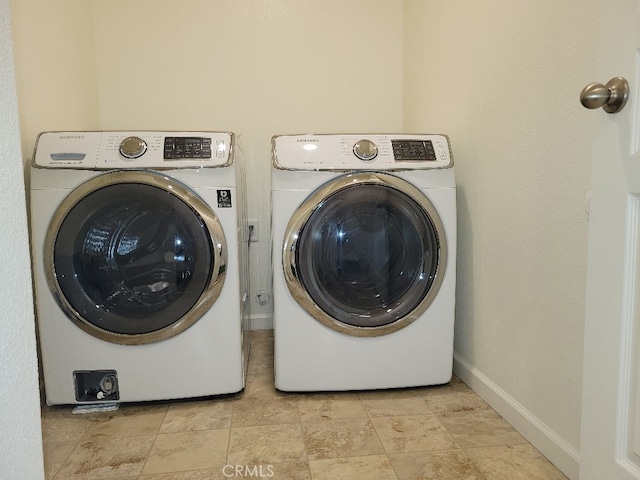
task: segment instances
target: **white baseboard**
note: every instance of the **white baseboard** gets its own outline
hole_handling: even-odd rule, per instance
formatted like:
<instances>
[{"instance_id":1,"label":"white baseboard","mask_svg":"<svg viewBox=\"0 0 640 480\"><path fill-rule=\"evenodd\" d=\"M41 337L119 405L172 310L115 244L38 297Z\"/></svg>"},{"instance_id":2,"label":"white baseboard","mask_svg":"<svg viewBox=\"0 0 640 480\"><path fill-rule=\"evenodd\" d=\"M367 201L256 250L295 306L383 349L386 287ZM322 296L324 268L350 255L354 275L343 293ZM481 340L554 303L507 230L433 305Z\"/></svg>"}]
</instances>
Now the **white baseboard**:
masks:
<instances>
[{"instance_id":1,"label":"white baseboard","mask_svg":"<svg viewBox=\"0 0 640 480\"><path fill-rule=\"evenodd\" d=\"M273 329L273 318L271 314L256 314L251 316L251 330L268 330Z\"/></svg>"},{"instance_id":2,"label":"white baseboard","mask_svg":"<svg viewBox=\"0 0 640 480\"><path fill-rule=\"evenodd\" d=\"M469 365L458 355L454 353L454 373L480 396L538 450L571 480L578 480L579 475L580 453L565 440L477 369Z\"/></svg>"}]
</instances>

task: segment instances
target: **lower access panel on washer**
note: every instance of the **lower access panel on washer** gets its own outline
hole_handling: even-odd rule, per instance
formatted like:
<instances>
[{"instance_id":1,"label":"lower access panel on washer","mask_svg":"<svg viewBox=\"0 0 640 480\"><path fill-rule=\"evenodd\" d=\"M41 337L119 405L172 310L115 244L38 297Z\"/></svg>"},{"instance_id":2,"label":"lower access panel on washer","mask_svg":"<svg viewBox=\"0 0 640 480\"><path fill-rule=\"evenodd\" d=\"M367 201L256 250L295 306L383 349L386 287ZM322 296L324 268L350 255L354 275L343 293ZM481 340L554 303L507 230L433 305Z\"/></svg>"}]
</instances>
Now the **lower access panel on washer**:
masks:
<instances>
[{"instance_id":1,"label":"lower access panel on washer","mask_svg":"<svg viewBox=\"0 0 640 480\"><path fill-rule=\"evenodd\" d=\"M100 370L98 371L74 371L74 379L76 400L79 402L111 402L119 400L118 376L116 370Z\"/></svg>"}]
</instances>

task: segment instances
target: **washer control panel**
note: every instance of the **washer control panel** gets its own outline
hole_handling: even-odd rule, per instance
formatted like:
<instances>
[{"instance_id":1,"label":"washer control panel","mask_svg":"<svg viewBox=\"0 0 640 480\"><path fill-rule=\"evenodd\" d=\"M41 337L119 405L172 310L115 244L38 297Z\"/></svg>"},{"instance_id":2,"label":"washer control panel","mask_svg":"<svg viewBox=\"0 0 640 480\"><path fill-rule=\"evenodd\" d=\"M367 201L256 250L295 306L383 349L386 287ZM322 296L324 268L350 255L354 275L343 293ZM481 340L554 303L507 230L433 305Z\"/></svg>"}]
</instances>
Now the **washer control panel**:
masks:
<instances>
[{"instance_id":1,"label":"washer control panel","mask_svg":"<svg viewBox=\"0 0 640 480\"><path fill-rule=\"evenodd\" d=\"M193 159L197 158L208 159L212 159L212 138L208 137L164 137L164 159Z\"/></svg>"},{"instance_id":2,"label":"washer control panel","mask_svg":"<svg viewBox=\"0 0 640 480\"><path fill-rule=\"evenodd\" d=\"M362 169L389 170L439 169L452 167L453 163L449 141L447 135L413 134L388 134L350 135L287 135L273 137L273 163L276 168L288 170L355 170Z\"/></svg>"},{"instance_id":3,"label":"washer control panel","mask_svg":"<svg viewBox=\"0 0 640 480\"><path fill-rule=\"evenodd\" d=\"M56 168L91 169L139 168L181 168L222 167L231 165L232 161L231 151L234 138L233 134L226 132L195 132L111 131L105 132L94 131L90 132L45 132L39 135L34 154L34 165L41 167Z\"/></svg>"},{"instance_id":4,"label":"washer control panel","mask_svg":"<svg viewBox=\"0 0 640 480\"><path fill-rule=\"evenodd\" d=\"M395 161L414 161L418 162L423 161L437 161L437 158L434 145L432 140L391 140Z\"/></svg>"}]
</instances>

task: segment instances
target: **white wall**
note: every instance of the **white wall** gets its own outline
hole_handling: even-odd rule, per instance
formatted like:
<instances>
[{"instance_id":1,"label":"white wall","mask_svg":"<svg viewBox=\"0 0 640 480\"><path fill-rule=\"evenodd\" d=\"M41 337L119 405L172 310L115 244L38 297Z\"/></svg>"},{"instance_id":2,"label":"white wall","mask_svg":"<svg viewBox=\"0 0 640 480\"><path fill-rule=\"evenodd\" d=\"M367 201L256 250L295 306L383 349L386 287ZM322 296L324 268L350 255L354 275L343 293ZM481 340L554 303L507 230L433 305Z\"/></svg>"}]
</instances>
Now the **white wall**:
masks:
<instances>
[{"instance_id":1,"label":"white wall","mask_svg":"<svg viewBox=\"0 0 640 480\"><path fill-rule=\"evenodd\" d=\"M0 0L0 101L0 191L2 195L3 220L0 224L0 263L3 273L0 277L0 304L2 308L2 333L0 337L0 405L0 424L2 428L0 439L0 479L31 479L36 480L44 478L35 338L35 327L33 315L25 197L15 85L11 30L8 0Z\"/></svg>"},{"instance_id":2,"label":"white wall","mask_svg":"<svg viewBox=\"0 0 640 480\"><path fill-rule=\"evenodd\" d=\"M405 79L404 118L406 131L442 131L451 135L458 183L459 233L456 341L457 371L500 404L529 416L533 435L548 436L554 446L536 445L572 472L576 472L580 438L582 362L588 221L584 203L590 186L590 168L594 114L580 107L577 94L591 80L595 2L585 0L522 2L503 0L464 1L410 0L405 1Z\"/></svg>"}]
</instances>

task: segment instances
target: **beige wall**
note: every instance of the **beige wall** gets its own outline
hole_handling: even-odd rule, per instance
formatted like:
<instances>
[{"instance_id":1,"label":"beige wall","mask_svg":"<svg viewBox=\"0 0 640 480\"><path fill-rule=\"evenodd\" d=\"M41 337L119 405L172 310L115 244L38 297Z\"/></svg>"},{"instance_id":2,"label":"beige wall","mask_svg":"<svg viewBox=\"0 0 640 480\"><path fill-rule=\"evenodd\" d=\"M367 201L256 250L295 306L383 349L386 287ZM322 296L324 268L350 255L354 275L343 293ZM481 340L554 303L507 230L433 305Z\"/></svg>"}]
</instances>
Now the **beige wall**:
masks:
<instances>
[{"instance_id":1,"label":"beige wall","mask_svg":"<svg viewBox=\"0 0 640 480\"><path fill-rule=\"evenodd\" d=\"M90 2L83 0L63 0L52 2L41 0L11 1L11 6L17 85L23 150L26 157L30 156L37 134L43 130L81 129L88 130L98 128L99 124L95 53Z\"/></svg>"},{"instance_id":2,"label":"beige wall","mask_svg":"<svg viewBox=\"0 0 640 480\"><path fill-rule=\"evenodd\" d=\"M406 131L443 131L451 135L458 183L459 232L456 351L460 361L472 375L507 395L559 436L569 452L578 452L580 436L582 357L588 223L586 200L590 186L590 168L594 114L580 107L577 94L592 78L594 2L579 0L563 2L514 2L506 0L461 1L409 0L405 1L405 57L404 126Z\"/></svg>"}]
</instances>

